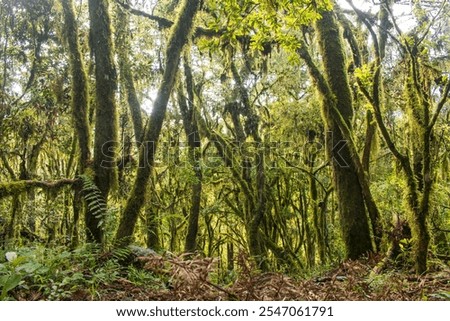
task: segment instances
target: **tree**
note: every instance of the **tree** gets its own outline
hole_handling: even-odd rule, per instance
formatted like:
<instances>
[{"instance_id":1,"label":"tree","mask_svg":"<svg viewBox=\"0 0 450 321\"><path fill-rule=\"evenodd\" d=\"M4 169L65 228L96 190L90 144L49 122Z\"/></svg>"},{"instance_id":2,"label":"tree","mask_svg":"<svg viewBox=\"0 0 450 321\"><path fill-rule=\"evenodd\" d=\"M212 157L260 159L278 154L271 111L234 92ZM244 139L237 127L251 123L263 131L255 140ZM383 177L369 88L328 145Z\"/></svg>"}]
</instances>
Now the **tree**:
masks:
<instances>
[{"instance_id":1,"label":"tree","mask_svg":"<svg viewBox=\"0 0 450 321\"><path fill-rule=\"evenodd\" d=\"M370 83L363 80L364 74L360 72L359 87L371 105L381 134L387 146L399 163L405 175L407 189L406 196L406 202L409 214L408 220L411 226L415 246L414 253L415 269L418 274L426 273L428 249L430 238L427 222L430 210L430 199L432 191L434 172L432 163L433 153L434 128L441 112L448 98L450 83L447 78L438 84L440 95L433 95L433 79L441 79L443 73L438 69L432 66L431 58L428 52L427 47L423 44L437 18L448 4L444 3L437 8L433 19L429 19L425 11L419 10L419 25L415 29L418 35L404 35L392 14L392 3L388 0L382 7L381 23L386 29L389 24L388 15L392 18L392 23L401 40L395 39L400 48L403 61L406 65L403 88L402 89L405 102L403 110L409 121L408 130L413 137L408 145L409 152L402 152L393 139L387 128L383 115L383 111L387 102L381 99L383 86L382 69L382 61L385 55L386 34L382 32L379 36L373 31L371 25L361 11L354 8L360 18L365 24L369 30L374 43L375 59L374 63L375 70ZM372 83L373 92L369 91L368 86Z\"/></svg>"},{"instance_id":2,"label":"tree","mask_svg":"<svg viewBox=\"0 0 450 321\"><path fill-rule=\"evenodd\" d=\"M311 74L317 83L323 82L318 86L322 96L322 107L325 123L331 135L328 142L329 153L333 169L334 185L337 193L343 236L348 258L355 259L373 251L364 193L361 178L365 179L355 163L359 161L358 156L352 147L351 132L351 121L353 113L352 100L347 74L345 56L340 31L333 12L322 12L322 18L316 22L316 28L318 32L319 42L324 68L324 77L318 76L317 71L311 70ZM309 65L310 70L314 68L310 63ZM347 135L342 133L347 131Z\"/></svg>"},{"instance_id":3,"label":"tree","mask_svg":"<svg viewBox=\"0 0 450 321\"><path fill-rule=\"evenodd\" d=\"M196 118L198 114L195 109L196 108L194 95L192 71L187 57L185 56L183 65L184 69L187 94L185 98L181 86L178 92L178 102L182 117L185 134L187 139L188 155L189 165L191 166L194 173L193 182L191 183L192 197L191 205L188 222L187 232L185 242L185 252L192 253L197 250L197 236L201 202L202 186L202 171L200 159L201 155L200 151L201 143L201 139Z\"/></svg>"},{"instance_id":4,"label":"tree","mask_svg":"<svg viewBox=\"0 0 450 321\"><path fill-rule=\"evenodd\" d=\"M182 4L180 13L174 26L168 44L166 51L166 64L162 82L159 88L158 92L149 121L149 124L144 134L144 143L141 147L139 153L139 166L134 184L133 189L122 214L116 236L117 243L129 242L134 230L138 215L144 202L149 178L153 167L155 152L165 115L169 98L174 85L181 52L187 40L189 33L192 28L195 15L198 9L199 1L189 1L185 0Z\"/></svg>"},{"instance_id":5,"label":"tree","mask_svg":"<svg viewBox=\"0 0 450 321\"><path fill-rule=\"evenodd\" d=\"M74 13L72 0L61 0L63 9L65 29L71 69L72 85L71 89L72 107L72 112L80 151L79 170L81 174L86 169L91 158L91 133L88 118L89 102L88 83L81 52L79 47L78 34L78 28Z\"/></svg>"},{"instance_id":6,"label":"tree","mask_svg":"<svg viewBox=\"0 0 450 321\"><path fill-rule=\"evenodd\" d=\"M79 46L78 33L78 28L75 17L72 0L61 0L63 11L67 45L71 70L72 85L71 90L71 105L74 125L80 153L78 164L78 174L83 175L88 167L91 160L91 135L90 126L88 118L89 108L89 97L87 76L85 70L81 51ZM71 235L73 245L77 245L78 241L78 223L81 210L80 206L81 198L81 191L77 189L74 196L73 208L74 212L73 227Z\"/></svg>"},{"instance_id":7,"label":"tree","mask_svg":"<svg viewBox=\"0 0 450 321\"><path fill-rule=\"evenodd\" d=\"M117 179L116 152L118 141L118 122L115 98L115 94L117 86L117 80L116 69L114 65L110 15L108 9L108 0L89 0L89 6L90 28L90 42L95 62L95 129L93 166L94 172L94 181L102 193L105 200L107 200L111 189ZM88 240L100 243L103 242L102 217L95 216L88 210L85 217Z\"/></svg>"}]
</instances>

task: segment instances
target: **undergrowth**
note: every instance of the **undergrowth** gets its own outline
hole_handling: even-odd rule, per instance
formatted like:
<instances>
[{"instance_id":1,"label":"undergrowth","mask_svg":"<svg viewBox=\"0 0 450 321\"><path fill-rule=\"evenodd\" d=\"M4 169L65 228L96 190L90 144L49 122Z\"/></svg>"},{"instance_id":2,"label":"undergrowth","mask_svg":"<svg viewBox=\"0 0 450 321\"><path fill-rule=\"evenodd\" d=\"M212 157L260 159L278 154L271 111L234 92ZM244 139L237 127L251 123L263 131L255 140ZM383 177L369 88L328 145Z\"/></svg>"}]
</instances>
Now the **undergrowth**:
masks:
<instances>
[{"instance_id":1,"label":"undergrowth","mask_svg":"<svg viewBox=\"0 0 450 321\"><path fill-rule=\"evenodd\" d=\"M5 251L0 251L0 285L2 289L2 300L17 299L35 300L39 299L56 300L68 300L79 290L88 291L90 296L94 298L99 296L98 287L113 282L118 278L122 268L115 259L103 260L101 251L95 246L88 245L72 251L62 247L48 248L44 246L27 247L21 248L15 252L17 257L8 262L5 258Z\"/></svg>"},{"instance_id":2,"label":"undergrowth","mask_svg":"<svg viewBox=\"0 0 450 321\"><path fill-rule=\"evenodd\" d=\"M435 260L428 275L417 276L404 271L389 270L384 273L374 274L373 269L379 260L375 258L344 262L324 270L318 269L306 277L273 272L263 273L257 270L251 260L243 252L237 256L234 271L219 271L218 260L197 255L163 255L155 253L135 254L129 249L103 251L94 246L88 245L72 251L62 247L47 248L43 246L21 248L6 260L6 251L0 251L0 300L7 300L320 300L450 300L450 269L445 262Z\"/></svg>"}]
</instances>

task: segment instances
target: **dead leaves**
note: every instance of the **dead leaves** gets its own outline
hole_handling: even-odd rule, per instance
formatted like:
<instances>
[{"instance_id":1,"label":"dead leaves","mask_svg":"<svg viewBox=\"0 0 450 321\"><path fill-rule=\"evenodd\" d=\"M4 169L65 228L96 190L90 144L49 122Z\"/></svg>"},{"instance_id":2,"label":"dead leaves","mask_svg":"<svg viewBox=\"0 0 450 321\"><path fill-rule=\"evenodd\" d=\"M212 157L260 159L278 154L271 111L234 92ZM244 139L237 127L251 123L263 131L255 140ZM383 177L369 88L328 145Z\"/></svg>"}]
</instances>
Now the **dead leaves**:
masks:
<instances>
[{"instance_id":1,"label":"dead leaves","mask_svg":"<svg viewBox=\"0 0 450 321\"><path fill-rule=\"evenodd\" d=\"M180 256L167 256L155 255L138 258L143 267L165 281L167 288L150 291L144 287L138 287L124 282L116 287L116 291L101 296L101 300L204 300L262 300L330 301L355 300L440 300L447 298L438 293L448 293L450 289L450 269L421 277L416 277L400 272L391 272L374 276L370 274L376 262L361 261L347 261L325 274L311 279L301 280L279 273L260 273L245 255L239 255L237 262L236 277L233 283L226 285L218 284L218 260L185 254ZM126 291L121 292L119 287L125 287Z\"/></svg>"}]
</instances>

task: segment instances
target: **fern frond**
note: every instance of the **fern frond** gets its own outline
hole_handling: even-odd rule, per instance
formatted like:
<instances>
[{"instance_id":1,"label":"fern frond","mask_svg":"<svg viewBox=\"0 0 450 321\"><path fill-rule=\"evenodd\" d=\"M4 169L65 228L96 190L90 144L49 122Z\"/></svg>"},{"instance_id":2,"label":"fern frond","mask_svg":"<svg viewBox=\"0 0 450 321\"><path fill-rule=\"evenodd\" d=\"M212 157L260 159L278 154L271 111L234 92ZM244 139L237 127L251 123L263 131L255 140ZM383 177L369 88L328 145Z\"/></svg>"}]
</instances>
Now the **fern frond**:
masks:
<instances>
[{"instance_id":1,"label":"fern frond","mask_svg":"<svg viewBox=\"0 0 450 321\"><path fill-rule=\"evenodd\" d=\"M92 178L87 175L81 175L80 178L82 182L82 194L85 201L88 209L91 214L99 220L99 226L103 225L104 221L107 211L106 201L103 196L101 192L92 179Z\"/></svg>"}]
</instances>

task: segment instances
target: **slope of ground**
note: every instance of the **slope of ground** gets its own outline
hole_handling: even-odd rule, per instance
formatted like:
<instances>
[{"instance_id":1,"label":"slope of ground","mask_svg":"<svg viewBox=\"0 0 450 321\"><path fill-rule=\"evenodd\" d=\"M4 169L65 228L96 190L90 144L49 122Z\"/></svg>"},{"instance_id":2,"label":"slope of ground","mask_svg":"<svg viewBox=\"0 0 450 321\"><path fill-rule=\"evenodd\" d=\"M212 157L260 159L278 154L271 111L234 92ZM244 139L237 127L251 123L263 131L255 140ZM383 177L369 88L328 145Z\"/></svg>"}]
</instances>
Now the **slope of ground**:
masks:
<instances>
[{"instance_id":1,"label":"slope of ground","mask_svg":"<svg viewBox=\"0 0 450 321\"><path fill-rule=\"evenodd\" d=\"M217 285L210 280L210 276L214 273L215 260L195 258L190 260L185 260L178 258L142 257L138 260L144 264L143 268L160 275L167 280L168 285L162 287L157 284L149 284L145 286L137 286L125 278L121 278L113 284L102 288L97 299L102 300L300 300L304 301L341 300L450 300L450 269L445 265L441 265L423 276L417 276L399 271L386 271L380 274L373 274L373 269L376 264L376 260L365 260L344 262L334 269L321 276L303 280L298 280L279 273L259 273L255 271L247 260L240 260L238 277L229 285ZM82 296L74 299L90 299Z\"/></svg>"}]
</instances>

